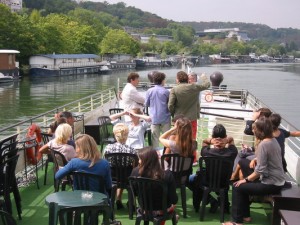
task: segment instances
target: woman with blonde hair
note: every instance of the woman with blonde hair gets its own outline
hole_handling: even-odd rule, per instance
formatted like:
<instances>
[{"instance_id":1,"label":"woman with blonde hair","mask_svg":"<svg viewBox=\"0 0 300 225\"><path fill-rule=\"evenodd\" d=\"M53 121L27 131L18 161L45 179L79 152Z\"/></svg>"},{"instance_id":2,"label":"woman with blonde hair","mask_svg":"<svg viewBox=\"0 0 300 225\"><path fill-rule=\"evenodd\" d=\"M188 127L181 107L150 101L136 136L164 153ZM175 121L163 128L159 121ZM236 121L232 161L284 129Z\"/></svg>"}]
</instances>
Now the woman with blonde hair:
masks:
<instances>
[{"instance_id":1,"label":"woman with blonde hair","mask_svg":"<svg viewBox=\"0 0 300 225\"><path fill-rule=\"evenodd\" d=\"M66 166L59 169L55 175L55 179L61 179L71 172L76 171L89 173L99 175L103 177L105 182L105 186L108 196L108 194L111 189L112 185L111 172L109 163L104 159L102 159L96 143L94 139L90 135L84 134L76 138L76 148L77 158L73 158ZM91 191L97 191L97 184L90 184Z\"/></svg>"},{"instance_id":2,"label":"woman with blonde hair","mask_svg":"<svg viewBox=\"0 0 300 225\"><path fill-rule=\"evenodd\" d=\"M126 143L128 145L133 148L138 149L142 149L145 145L145 134L146 130L150 127L151 123L151 118L143 113L140 108L134 108L129 111L125 111L116 114L110 115L110 119L111 119L113 124L117 124L118 120L117 119L122 116L126 115L130 116L131 120L132 121L125 123L128 127L129 131L128 136Z\"/></svg>"},{"instance_id":3,"label":"woman with blonde hair","mask_svg":"<svg viewBox=\"0 0 300 225\"><path fill-rule=\"evenodd\" d=\"M74 148L73 146L68 144L68 142L72 134L72 128L69 124L65 123L63 123L58 126L55 131L55 138L40 148L39 152L43 154L49 154L50 152L50 148L61 153L65 156L66 160L69 161L73 158L76 157L76 153Z\"/></svg>"},{"instance_id":4,"label":"woman with blonde hair","mask_svg":"<svg viewBox=\"0 0 300 225\"><path fill-rule=\"evenodd\" d=\"M128 145L126 143L128 136L129 130L127 125L123 123L118 123L113 127L113 131L115 138L117 141L116 143L112 144L108 144L104 150L104 156L109 153L127 153L136 154L136 150ZM121 209L125 207L123 205L122 202L122 197L123 189L118 188L116 196L116 201L117 209Z\"/></svg>"}]
</instances>

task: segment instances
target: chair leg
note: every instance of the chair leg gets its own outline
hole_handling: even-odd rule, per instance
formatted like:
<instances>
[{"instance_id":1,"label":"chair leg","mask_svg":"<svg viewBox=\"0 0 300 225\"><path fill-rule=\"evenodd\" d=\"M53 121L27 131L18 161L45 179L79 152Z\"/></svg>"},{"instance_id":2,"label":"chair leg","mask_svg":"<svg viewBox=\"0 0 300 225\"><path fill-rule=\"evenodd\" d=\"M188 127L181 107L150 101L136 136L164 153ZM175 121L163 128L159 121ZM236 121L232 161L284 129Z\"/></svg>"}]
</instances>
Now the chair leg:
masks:
<instances>
[{"instance_id":1,"label":"chair leg","mask_svg":"<svg viewBox=\"0 0 300 225\"><path fill-rule=\"evenodd\" d=\"M183 212L183 218L187 218L187 213L186 198L186 189L185 185L181 185L181 197Z\"/></svg>"},{"instance_id":2,"label":"chair leg","mask_svg":"<svg viewBox=\"0 0 300 225\"><path fill-rule=\"evenodd\" d=\"M135 225L140 225L142 218L142 216L137 216L136 218Z\"/></svg>"},{"instance_id":3,"label":"chair leg","mask_svg":"<svg viewBox=\"0 0 300 225\"><path fill-rule=\"evenodd\" d=\"M134 209L134 196L130 187L128 187L127 190L128 194L128 198L129 212L129 219L133 220L131 219L133 219Z\"/></svg>"},{"instance_id":4,"label":"chair leg","mask_svg":"<svg viewBox=\"0 0 300 225\"><path fill-rule=\"evenodd\" d=\"M205 211L208 198L209 192L208 188L207 190L206 188L203 192L203 195L201 207L199 211L200 215L200 221L203 221L204 219Z\"/></svg>"},{"instance_id":5,"label":"chair leg","mask_svg":"<svg viewBox=\"0 0 300 225\"><path fill-rule=\"evenodd\" d=\"M220 216L220 221L221 223L224 222L224 216L225 200L225 191L226 190L222 189L221 188L219 196L220 198L220 211L221 209Z\"/></svg>"},{"instance_id":6,"label":"chair leg","mask_svg":"<svg viewBox=\"0 0 300 225\"><path fill-rule=\"evenodd\" d=\"M19 221L20 220L22 220L22 216L21 215L22 213L21 198L17 185L16 181L14 181L13 188L13 193L15 201L18 214Z\"/></svg>"},{"instance_id":7,"label":"chair leg","mask_svg":"<svg viewBox=\"0 0 300 225\"><path fill-rule=\"evenodd\" d=\"M176 225L177 223L176 217L176 213L175 212L172 218L172 225Z\"/></svg>"},{"instance_id":8,"label":"chair leg","mask_svg":"<svg viewBox=\"0 0 300 225\"><path fill-rule=\"evenodd\" d=\"M47 177L48 164L48 160L47 159L45 163L45 167L44 180L44 185L46 185Z\"/></svg>"},{"instance_id":9,"label":"chair leg","mask_svg":"<svg viewBox=\"0 0 300 225\"><path fill-rule=\"evenodd\" d=\"M114 213L115 211L115 198L117 191L117 185L113 185L112 187L111 194L111 201L112 215L112 219L116 218L115 217Z\"/></svg>"}]
</instances>

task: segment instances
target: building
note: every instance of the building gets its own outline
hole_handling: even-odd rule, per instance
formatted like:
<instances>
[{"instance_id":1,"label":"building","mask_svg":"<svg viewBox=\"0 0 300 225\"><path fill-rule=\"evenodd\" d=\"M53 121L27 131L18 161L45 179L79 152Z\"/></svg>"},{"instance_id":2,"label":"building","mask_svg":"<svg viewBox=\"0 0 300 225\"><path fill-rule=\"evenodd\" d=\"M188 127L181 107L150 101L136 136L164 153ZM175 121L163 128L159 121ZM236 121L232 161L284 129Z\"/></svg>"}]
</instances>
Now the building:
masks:
<instances>
[{"instance_id":1,"label":"building","mask_svg":"<svg viewBox=\"0 0 300 225\"><path fill-rule=\"evenodd\" d=\"M12 11L17 12L15 11L20 11L22 8L22 0L0 0L0 3L7 5L11 10Z\"/></svg>"},{"instance_id":2,"label":"building","mask_svg":"<svg viewBox=\"0 0 300 225\"><path fill-rule=\"evenodd\" d=\"M173 37L172 36L164 35L148 34L131 34L131 36L142 43L148 43L151 38L153 38L159 42L160 43L168 42L169 41L173 41Z\"/></svg>"},{"instance_id":3,"label":"building","mask_svg":"<svg viewBox=\"0 0 300 225\"><path fill-rule=\"evenodd\" d=\"M247 32L243 31L240 31L239 28L223 28L221 29L205 29L204 31L200 31L196 32L196 36L200 37L204 37L211 34L217 35L220 34L225 34L226 38L231 38L236 37L239 42L244 42L252 40L247 36Z\"/></svg>"},{"instance_id":4,"label":"building","mask_svg":"<svg viewBox=\"0 0 300 225\"><path fill-rule=\"evenodd\" d=\"M19 62L16 61L16 54L18 54L21 52L14 50L0 50L0 72L6 76L10 76L17 77L19 76Z\"/></svg>"}]
</instances>

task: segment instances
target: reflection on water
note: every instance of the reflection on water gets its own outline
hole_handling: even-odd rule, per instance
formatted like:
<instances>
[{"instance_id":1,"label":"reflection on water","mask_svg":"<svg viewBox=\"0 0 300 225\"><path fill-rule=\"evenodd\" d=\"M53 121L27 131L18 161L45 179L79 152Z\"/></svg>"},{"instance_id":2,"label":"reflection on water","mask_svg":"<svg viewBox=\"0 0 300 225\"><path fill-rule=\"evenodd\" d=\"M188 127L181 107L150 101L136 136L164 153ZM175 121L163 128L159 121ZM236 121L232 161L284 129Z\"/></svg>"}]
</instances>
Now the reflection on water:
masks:
<instances>
[{"instance_id":1,"label":"reflection on water","mask_svg":"<svg viewBox=\"0 0 300 225\"><path fill-rule=\"evenodd\" d=\"M107 75L78 75L62 77L36 78L25 77L21 80L12 84L0 85L0 100L1 104L0 117L0 126L4 127L30 116L36 115L78 99L87 96L111 86L117 86L117 79L120 78L120 84L125 83L129 71L121 71ZM291 122L300 128L300 122L298 119L298 112L300 108L296 103L300 101L300 93L298 89L300 82L300 64L275 64L271 63L267 64L240 64L214 65L210 66L193 68L196 73L205 73L209 75L215 71L219 71L223 73L224 79L223 83L229 85L227 87L247 89L263 100L268 105L277 112L281 114ZM162 69L167 76L167 83L174 83L176 74L180 69ZM147 81L147 75L149 71L138 71L142 81Z\"/></svg>"}]
</instances>

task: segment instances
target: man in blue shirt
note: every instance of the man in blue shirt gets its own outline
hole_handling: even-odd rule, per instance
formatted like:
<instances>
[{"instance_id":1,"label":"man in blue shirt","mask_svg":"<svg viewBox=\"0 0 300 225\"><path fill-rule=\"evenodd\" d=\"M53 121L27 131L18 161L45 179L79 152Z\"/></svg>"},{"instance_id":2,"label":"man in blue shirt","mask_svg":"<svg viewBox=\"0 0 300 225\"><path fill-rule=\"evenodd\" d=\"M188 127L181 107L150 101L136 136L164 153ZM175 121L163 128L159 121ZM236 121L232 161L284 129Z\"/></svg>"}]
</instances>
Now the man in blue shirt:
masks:
<instances>
[{"instance_id":1,"label":"man in blue shirt","mask_svg":"<svg viewBox=\"0 0 300 225\"><path fill-rule=\"evenodd\" d=\"M166 74L159 72L155 72L153 75L153 81L155 86L149 89L146 93L145 107L149 107L149 112L152 122L151 126L152 140L152 145L154 149L159 149L159 140L160 132L164 133L165 132L170 129L171 123L171 115L168 109L169 91L164 87Z\"/></svg>"}]
</instances>

